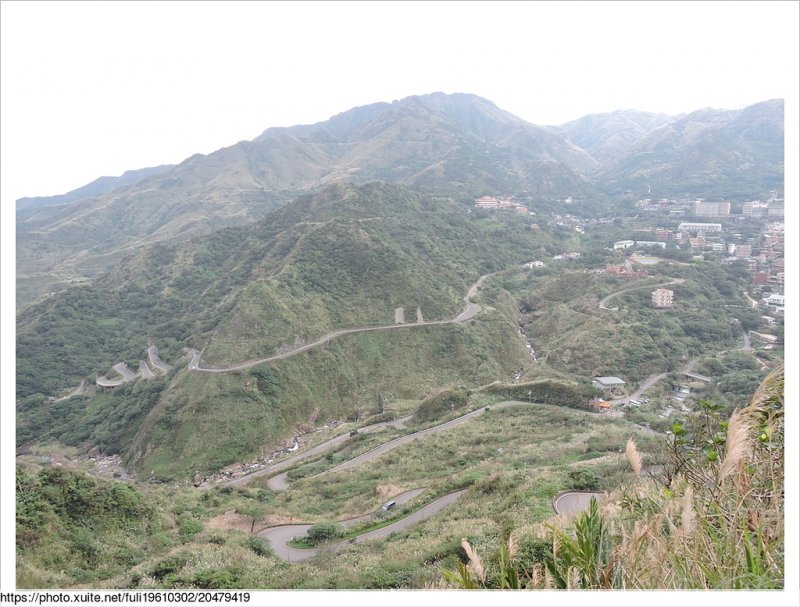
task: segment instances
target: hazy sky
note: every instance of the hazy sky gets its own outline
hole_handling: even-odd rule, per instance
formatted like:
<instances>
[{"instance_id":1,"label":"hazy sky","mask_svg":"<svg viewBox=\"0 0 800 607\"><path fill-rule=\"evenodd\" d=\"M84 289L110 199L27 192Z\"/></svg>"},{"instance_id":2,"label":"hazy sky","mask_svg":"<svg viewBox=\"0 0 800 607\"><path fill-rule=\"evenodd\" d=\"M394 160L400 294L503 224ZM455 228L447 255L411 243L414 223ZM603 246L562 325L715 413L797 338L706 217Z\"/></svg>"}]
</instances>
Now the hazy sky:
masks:
<instances>
[{"instance_id":1,"label":"hazy sky","mask_svg":"<svg viewBox=\"0 0 800 607\"><path fill-rule=\"evenodd\" d=\"M2 216L3 338L4 453L10 451L13 409L14 311L13 286L14 199L63 193L100 177L164 163L178 163L194 153L206 153L256 136L268 127L318 122L356 106L437 91L474 93L535 124L559 124L588 114L629 108L675 115L704 107L737 108L775 97L787 98L787 136L797 145L799 2L511 2L294 3L4 2L0 6L0 95L2 156L0 206ZM13 543L3 542L4 574L13 571ZM4 491L3 531L13 529L8 509L12 491ZM796 176L787 183L787 205L797 204ZM13 458L3 458L3 481L13 478ZM796 172L796 152L787 156L787 168ZM652 604L673 604L671 598L650 598ZM729 597L702 598L711 604ZM786 242L796 252L796 238Z\"/></svg>"},{"instance_id":2,"label":"hazy sky","mask_svg":"<svg viewBox=\"0 0 800 607\"><path fill-rule=\"evenodd\" d=\"M706 107L735 108L768 99L796 94L798 67L798 2L701 2L371 3L138 3L2 2L2 79L3 207L20 197L63 193L103 175L119 175L125 170L181 161L196 152L207 153L257 135L268 127L318 122L355 106L436 91L475 93L535 124L559 124L590 113L629 108L674 114Z\"/></svg>"}]
</instances>

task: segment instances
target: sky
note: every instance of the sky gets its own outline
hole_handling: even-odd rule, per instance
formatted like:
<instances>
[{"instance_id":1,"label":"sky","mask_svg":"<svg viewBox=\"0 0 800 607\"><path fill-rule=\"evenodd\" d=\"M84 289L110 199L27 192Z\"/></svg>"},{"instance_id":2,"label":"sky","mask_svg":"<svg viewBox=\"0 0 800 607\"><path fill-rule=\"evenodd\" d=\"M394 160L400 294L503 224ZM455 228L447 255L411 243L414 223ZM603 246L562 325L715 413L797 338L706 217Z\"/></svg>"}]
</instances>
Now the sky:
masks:
<instances>
[{"instance_id":1,"label":"sky","mask_svg":"<svg viewBox=\"0 0 800 607\"><path fill-rule=\"evenodd\" d=\"M378 3L182 2L1 2L0 6L0 213L2 220L3 328L3 378L13 377L14 275L14 201L20 197L62 194L104 175L119 175L126 170L179 162L196 153L207 153L258 135L268 127L319 122L356 106L437 91L474 93L537 125L560 124L588 114L628 108L674 115L708 107L732 109L780 96L787 100L787 134L796 149L800 25L799 2L382 2ZM13 476L13 459L3 458L3 480ZM796 175L786 193L797 205ZM4 541L4 555L13 557L13 546ZM787 157L787 168L798 158L795 152ZM14 389L4 380L3 396ZM796 253L796 238L786 242Z\"/></svg>"},{"instance_id":2,"label":"sky","mask_svg":"<svg viewBox=\"0 0 800 607\"><path fill-rule=\"evenodd\" d=\"M676 114L707 107L733 109L775 97L786 97L797 89L798 2L613 2L293 3L131 2L2 2L2 82L3 208L20 197L62 194L104 175L118 175L127 170L181 161L195 153L206 153L256 136L269 127L318 122L356 106L437 91L474 93L535 124L560 124L590 113L629 109Z\"/></svg>"}]
</instances>

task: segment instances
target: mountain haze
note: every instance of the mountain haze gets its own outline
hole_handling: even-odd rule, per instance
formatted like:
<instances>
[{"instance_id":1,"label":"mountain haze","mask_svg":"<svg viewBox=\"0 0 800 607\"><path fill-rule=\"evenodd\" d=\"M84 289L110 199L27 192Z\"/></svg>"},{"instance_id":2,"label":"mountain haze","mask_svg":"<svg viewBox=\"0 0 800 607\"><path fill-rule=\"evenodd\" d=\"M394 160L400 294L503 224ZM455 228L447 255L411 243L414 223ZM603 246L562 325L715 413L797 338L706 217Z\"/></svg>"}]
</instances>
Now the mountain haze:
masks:
<instances>
[{"instance_id":1,"label":"mountain haze","mask_svg":"<svg viewBox=\"0 0 800 607\"><path fill-rule=\"evenodd\" d=\"M553 132L563 137L577 146L587 151L592 156L599 166L629 149L635 142L655 128L676 119L667 115L631 110L621 110L610 113L591 114L559 126L547 127Z\"/></svg>"},{"instance_id":2,"label":"mountain haze","mask_svg":"<svg viewBox=\"0 0 800 607\"><path fill-rule=\"evenodd\" d=\"M687 195L734 198L757 198L767 191L783 188L783 122L784 104L782 100L770 100L750 106L742 110L728 110L702 109L653 129L628 148L609 160L596 174L598 186L610 194L618 194L631 189L644 194L650 185L654 196Z\"/></svg>"},{"instance_id":3,"label":"mountain haze","mask_svg":"<svg viewBox=\"0 0 800 607\"><path fill-rule=\"evenodd\" d=\"M67 430L61 440L78 442L90 439L126 456L132 466L157 470L166 475L185 474L188 464L210 470L255 453L263 444L276 441L315 410L322 419L371 405L379 391L416 399L442 383L483 383L516 370L527 355L517 335L516 307L501 294L478 323L426 326L343 336L320 348L272 364L255 367L252 373L275 374L275 395L246 397L252 372L209 374L188 371L183 347L202 349L205 364L223 366L272 355L344 328L393 325L396 308L404 308L407 322L450 320L463 310L465 292L481 275L547 252L549 247L569 246L569 237L558 241L511 213L501 217L467 212L456 201L423 195L404 186L373 182L359 186L329 185L318 193L303 195L251 226L219 230L187 243L154 245L126 258L93 284L75 287L27 308L18 316L17 383L19 397L32 404L19 409L18 442L24 443L45 427L58 426L71 419L68 428L83 428L81 435ZM114 390L117 395L148 393L133 403L103 395L87 406L78 398L42 410L36 394L55 394L109 371L110 363L125 360L134 368L152 343L176 369L157 392L148 385ZM220 447L209 450L210 423L230 427L212 441ZM224 414L210 414L226 402Z\"/></svg>"},{"instance_id":4,"label":"mountain haze","mask_svg":"<svg viewBox=\"0 0 800 607\"><path fill-rule=\"evenodd\" d=\"M78 279L96 276L124 255L148 244L184 240L220 227L240 225L261 217L299 192L312 190L334 181L366 182L374 178L470 196L489 193L525 191L538 197L555 198L562 192L590 194L594 190L581 175L595 168L596 163L585 151L542 128L530 124L473 95L446 95L438 93L353 109L320 124L268 130L253 141L241 142L205 156L200 154L131 186L67 205L42 210L17 222L19 279L43 287L42 275Z\"/></svg>"}]
</instances>

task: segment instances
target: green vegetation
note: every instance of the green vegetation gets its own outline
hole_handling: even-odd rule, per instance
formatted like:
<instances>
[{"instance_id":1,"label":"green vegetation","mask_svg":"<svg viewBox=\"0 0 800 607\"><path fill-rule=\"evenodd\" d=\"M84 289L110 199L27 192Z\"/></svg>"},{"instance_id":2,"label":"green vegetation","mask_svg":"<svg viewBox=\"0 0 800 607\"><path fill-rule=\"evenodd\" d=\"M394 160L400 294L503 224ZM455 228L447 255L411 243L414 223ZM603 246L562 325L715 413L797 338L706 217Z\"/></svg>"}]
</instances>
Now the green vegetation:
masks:
<instances>
[{"instance_id":1,"label":"green vegetation","mask_svg":"<svg viewBox=\"0 0 800 607\"><path fill-rule=\"evenodd\" d=\"M415 422L423 422L435 420L456 410L460 410L466 407L470 393L469 391L463 388L446 389L439 392L424 399L415 413L413 418Z\"/></svg>"},{"instance_id":2,"label":"green vegetation","mask_svg":"<svg viewBox=\"0 0 800 607\"><path fill-rule=\"evenodd\" d=\"M594 498L588 511L579 515L572 524L555 524L538 530L544 548L531 560L520 563L515 551L521 536L513 531L506 535L497 553L485 567L476 551L465 541L469 561L444 572L444 586L466 588L560 588L613 589L636 588L689 589L783 589L784 548L783 529L784 404L782 367L771 374L757 390L749 406L736 411L727 421L719 417L719 408L707 403L684 424L675 423L671 432L663 471L646 480L629 481L610 494L602 511ZM634 473L641 474L642 458L631 440L626 451ZM525 575L518 575L521 563Z\"/></svg>"},{"instance_id":3,"label":"green vegetation","mask_svg":"<svg viewBox=\"0 0 800 607\"><path fill-rule=\"evenodd\" d=\"M677 370L697 355L714 353L741 345L741 327L730 319L747 305L741 292L747 287L741 278L714 264L703 263L684 266L659 264L648 268L654 276L637 282L622 282L605 274L571 273L545 277L535 273L511 275L502 284L519 298L523 329L534 342L538 358L550 368L568 372L586 378L608 375L619 376L632 384L660 372ZM675 294L675 308L667 310L653 308L650 301L651 289L647 285L665 282L672 278L684 279L683 283L671 286ZM601 310L598 304L604 296L640 285L644 288L622 293L609 301L608 306L618 310Z\"/></svg>"}]
</instances>

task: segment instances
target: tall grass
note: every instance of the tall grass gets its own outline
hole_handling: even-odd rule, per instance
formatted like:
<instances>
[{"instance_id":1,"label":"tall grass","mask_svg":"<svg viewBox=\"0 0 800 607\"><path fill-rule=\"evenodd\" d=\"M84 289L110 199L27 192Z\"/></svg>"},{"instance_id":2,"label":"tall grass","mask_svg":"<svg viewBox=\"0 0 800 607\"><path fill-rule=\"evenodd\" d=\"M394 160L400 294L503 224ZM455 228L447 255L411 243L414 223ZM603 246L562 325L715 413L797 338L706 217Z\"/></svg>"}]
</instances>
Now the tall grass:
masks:
<instances>
[{"instance_id":1,"label":"tall grass","mask_svg":"<svg viewBox=\"0 0 800 607\"><path fill-rule=\"evenodd\" d=\"M727 422L703 410L703 423L692 426L697 432L689 436L682 427L672 436L671 461L667 463L666 482L638 476L643 462L632 440L625 450L636 475L635 481L608 494L603 511L593 498L588 511L580 514L569 525L561 522L547 528L551 549L527 564L527 575L517 577L517 588L712 589L774 589L783 588L784 522L783 459L784 455L783 388L783 367L772 372L763 382L748 406L735 412ZM500 588L493 580L508 579L506 573L516 564L501 551L498 557L484 565L487 570L498 569L499 575L478 577L469 566L444 574L441 584L446 587ZM724 438L720 438L718 428L727 429Z\"/></svg>"}]
</instances>

